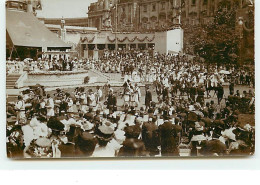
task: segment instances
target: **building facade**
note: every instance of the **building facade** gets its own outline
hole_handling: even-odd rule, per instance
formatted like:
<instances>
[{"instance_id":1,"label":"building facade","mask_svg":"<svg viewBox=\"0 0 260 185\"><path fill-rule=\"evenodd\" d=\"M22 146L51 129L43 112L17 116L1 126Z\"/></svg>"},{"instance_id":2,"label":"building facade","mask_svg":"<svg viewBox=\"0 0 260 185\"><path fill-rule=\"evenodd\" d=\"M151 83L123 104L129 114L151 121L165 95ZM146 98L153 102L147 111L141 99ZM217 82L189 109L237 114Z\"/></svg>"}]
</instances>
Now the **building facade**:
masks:
<instances>
[{"instance_id":1,"label":"building facade","mask_svg":"<svg viewBox=\"0 0 260 185\"><path fill-rule=\"evenodd\" d=\"M88 11L89 27L96 27L100 30L108 29L113 27L113 31L118 31L125 32L123 31L139 32L165 30L171 27L175 24L180 24L181 0L98 0L97 2L93 3L89 6Z\"/></svg>"},{"instance_id":2,"label":"building facade","mask_svg":"<svg viewBox=\"0 0 260 185\"><path fill-rule=\"evenodd\" d=\"M247 6L254 1L251 0L182 0L181 20L183 25L192 25L207 24L213 22L214 17L216 13L220 8L224 10L225 11L229 11L232 9L242 9L246 6Z\"/></svg>"},{"instance_id":3,"label":"building facade","mask_svg":"<svg viewBox=\"0 0 260 185\"><path fill-rule=\"evenodd\" d=\"M171 54L177 54L183 50L183 31L180 27L176 29L162 32L139 33L133 32L123 33L125 32L112 32L111 30L101 31L100 32L83 34L81 36L81 57L98 59L105 51L120 50L130 51L135 50L141 50L152 54L155 52Z\"/></svg>"},{"instance_id":4,"label":"building facade","mask_svg":"<svg viewBox=\"0 0 260 185\"><path fill-rule=\"evenodd\" d=\"M214 16L221 6L225 10L237 9L241 9L244 7L254 3L254 0L99 0L96 2L91 4L88 8L88 26L95 27L99 30L111 28L115 31L151 31L166 30L172 28L175 24L190 25L208 24L214 20Z\"/></svg>"}]
</instances>

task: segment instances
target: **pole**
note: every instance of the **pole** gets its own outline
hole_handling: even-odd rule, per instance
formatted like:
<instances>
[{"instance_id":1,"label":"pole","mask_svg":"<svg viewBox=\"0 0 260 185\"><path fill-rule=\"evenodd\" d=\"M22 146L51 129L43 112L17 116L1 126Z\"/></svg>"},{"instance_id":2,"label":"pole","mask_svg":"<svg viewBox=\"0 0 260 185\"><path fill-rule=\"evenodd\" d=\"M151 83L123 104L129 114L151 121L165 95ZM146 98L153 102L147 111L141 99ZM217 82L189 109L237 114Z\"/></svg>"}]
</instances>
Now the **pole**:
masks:
<instances>
[{"instance_id":1,"label":"pole","mask_svg":"<svg viewBox=\"0 0 260 185\"><path fill-rule=\"evenodd\" d=\"M116 25L115 36L115 50L117 51L118 50L117 43L117 28L118 16L118 12L117 14L118 9L117 5L118 5L116 1L116 23L115 27Z\"/></svg>"},{"instance_id":2,"label":"pole","mask_svg":"<svg viewBox=\"0 0 260 185\"><path fill-rule=\"evenodd\" d=\"M10 54L10 58L12 58L13 48L14 50L14 44L13 46Z\"/></svg>"}]
</instances>

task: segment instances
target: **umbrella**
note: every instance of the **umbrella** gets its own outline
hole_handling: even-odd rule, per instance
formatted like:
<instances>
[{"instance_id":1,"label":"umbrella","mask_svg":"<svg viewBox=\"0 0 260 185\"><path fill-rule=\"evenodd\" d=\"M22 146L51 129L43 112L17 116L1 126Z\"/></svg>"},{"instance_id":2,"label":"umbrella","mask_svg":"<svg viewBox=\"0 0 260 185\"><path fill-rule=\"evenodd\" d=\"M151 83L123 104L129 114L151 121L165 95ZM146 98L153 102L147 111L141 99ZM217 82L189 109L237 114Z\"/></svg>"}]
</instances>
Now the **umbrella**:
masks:
<instances>
[{"instance_id":1,"label":"umbrella","mask_svg":"<svg viewBox=\"0 0 260 185\"><path fill-rule=\"evenodd\" d=\"M212 124L213 120L209 118L202 118L201 121L205 123L206 126L210 126Z\"/></svg>"},{"instance_id":2,"label":"umbrella","mask_svg":"<svg viewBox=\"0 0 260 185\"><path fill-rule=\"evenodd\" d=\"M179 125L173 125L173 129L177 132L181 132L182 131L182 127Z\"/></svg>"},{"instance_id":3,"label":"umbrella","mask_svg":"<svg viewBox=\"0 0 260 185\"><path fill-rule=\"evenodd\" d=\"M193 112L199 116L204 117L204 114L200 111L195 111Z\"/></svg>"},{"instance_id":4,"label":"umbrella","mask_svg":"<svg viewBox=\"0 0 260 185\"><path fill-rule=\"evenodd\" d=\"M196 113L194 112L190 112L188 115L188 121L192 121L196 122L198 119L198 117Z\"/></svg>"},{"instance_id":5,"label":"umbrella","mask_svg":"<svg viewBox=\"0 0 260 185\"><path fill-rule=\"evenodd\" d=\"M220 154L224 154L226 152L226 148L227 149L225 144L218 140L213 140L209 141L206 141L205 145L203 145L200 151L201 154L204 155L213 155L215 153Z\"/></svg>"},{"instance_id":6,"label":"umbrella","mask_svg":"<svg viewBox=\"0 0 260 185\"><path fill-rule=\"evenodd\" d=\"M231 73L228 71L222 70L218 73L223 74L229 75Z\"/></svg>"}]
</instances>

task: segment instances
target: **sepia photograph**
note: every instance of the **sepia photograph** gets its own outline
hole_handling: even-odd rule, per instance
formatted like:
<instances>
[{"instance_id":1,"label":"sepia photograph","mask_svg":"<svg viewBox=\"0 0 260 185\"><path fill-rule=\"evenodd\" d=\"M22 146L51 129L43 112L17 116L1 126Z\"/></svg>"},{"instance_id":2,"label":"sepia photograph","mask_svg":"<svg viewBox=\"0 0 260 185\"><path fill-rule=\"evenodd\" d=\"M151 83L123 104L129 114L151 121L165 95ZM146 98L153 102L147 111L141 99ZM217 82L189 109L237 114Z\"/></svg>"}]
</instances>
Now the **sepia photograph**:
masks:
<instances>
[{"instance_id":1,"label":"sepia photograph","mask_svg":"<svg viewBox=\"0 0 260 185\"><path fill-rule=\"evenodd\" d=\"M46 159L111 158L115 159L140 158L156 159L163 158L213 158L244 157L253 156L255 151L255 0L5 0L6 28L6 132L6 156L11 159Z\"/></svg>"}]
</instances>

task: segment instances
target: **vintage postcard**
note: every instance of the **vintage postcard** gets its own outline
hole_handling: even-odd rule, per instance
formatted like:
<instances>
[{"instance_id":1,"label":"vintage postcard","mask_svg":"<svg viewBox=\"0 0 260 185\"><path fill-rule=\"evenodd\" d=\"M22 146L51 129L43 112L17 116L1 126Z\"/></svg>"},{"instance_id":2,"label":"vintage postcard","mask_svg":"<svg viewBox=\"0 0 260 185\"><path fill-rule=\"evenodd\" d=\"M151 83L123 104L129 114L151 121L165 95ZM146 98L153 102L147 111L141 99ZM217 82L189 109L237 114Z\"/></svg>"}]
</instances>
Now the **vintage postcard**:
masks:
<instances>
[{"instance_id":1,"label":"vintage postcard","mask_svg":"<svg viewBox=\"0 0 260 185\"><path fill-rule=\"evenodd\" d=\"M40 158L94 158L110 157L114 158L131 157L201 157L252 156L255 150L255 88L254 53L254 20L255 4L253 0L55 0L7 0L6 5L6 139L7 157L15 159Z\"/></svg>"}]
</instances>

